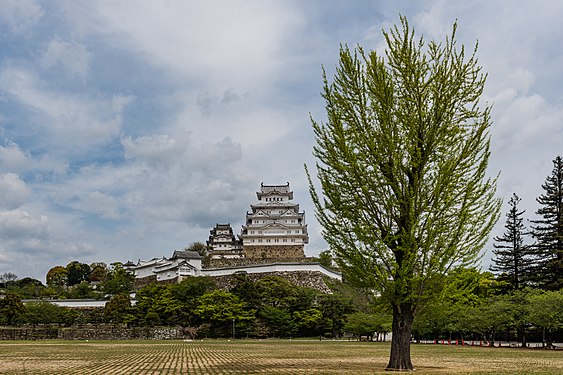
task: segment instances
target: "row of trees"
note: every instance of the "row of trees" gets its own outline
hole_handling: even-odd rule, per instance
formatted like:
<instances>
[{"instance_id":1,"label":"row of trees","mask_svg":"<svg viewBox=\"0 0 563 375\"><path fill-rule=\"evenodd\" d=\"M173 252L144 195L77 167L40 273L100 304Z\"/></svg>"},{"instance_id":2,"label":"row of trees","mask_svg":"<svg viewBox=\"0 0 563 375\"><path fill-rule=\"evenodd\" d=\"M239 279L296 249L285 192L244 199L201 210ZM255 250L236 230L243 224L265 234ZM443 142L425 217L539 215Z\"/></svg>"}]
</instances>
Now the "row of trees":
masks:
<instances>
[{"instance_id":1,"label":"row of trees","mask_svg":"<svg viewBox=\"0 0 563 375\"><path fill-rule=\"evenodd\" d=\"M136 303L133 307L128 294L116 294L110 299L103 310L74 310L56 306L47 302L31 302L24 306L16 294L10 293L0 302L0 324L45 324L108 323L144 326L162 325L187 327L194 334L218 337L230 337L234 328L239 336L265 337L270 336L284 337L299 336L341 336L345 330L359 334L372 334L376 331L383 333L390 330L390 316L383 311L375 315L367 295L341 284L337 286L334 294L323 294L309 288L299 287L280 277L272 276L254 280L245 275L236 275L227 291L219 288L211 277L191 277L177 284L150 284L137 291ZM349 328L345 328L350 315L359 314Z\"/></svg>"},{"instance_id":2,"label":"row of trees","mask_svg":"<svg viewBox=\"0 0 563 375\"><path fill-rule=\"evenodd\" d=\"M108 267L105 263L99 262L88 264L77 261L72 261L66 267L60 266L51 267L46 276L47 286L38 280L27 277L20 280L14 273L5 273L0 276L0 291L7 293L13 293L25 299L42 298L104 298L108 295L131 292L133 289L134 275L125 269L121 263L114 263Z\"/></svg>"},{"instance_id":3,"label":"row of trees","mask_svg":"<svg viewBox=\"0 0 563 375\"><path fill-rule=\"evenodd\" d=\"M56 324L60 325L113 323L134 326L182 326L195 337L230 337L234 334L238 337L278 337L319 336L340 337L346 332L354 335L382 339L391 329L391 313L383 297L371 298L369 293L341 283L332 284L333 294L322 294L312 289L295 286L283 278L271 276L256 280L244 275L236 275L227 289L219 288L213 279L205 277L191 277L178 284L149 284L137 292L137 304L132 305L128 294L115 294L102 309L76 310L56 306L47 302L31 302L24 305L16 294L10 293L0 301L0 324L14 325L25 324ZM475 340L519 340L524 347L530 336L534 341L543 340L548 347L554 338L560 338L563 326L563 291L546 291L528 288L507 294L503 282L489 272L481 272L474 268L459 268L449 273L444 280L444 290L417 315L413 322L413 334L416 339L433 339L437 338Z\"/></svg>"},{"instance_id":4,"label":"row of trees","mask_svg":"<svg viewBox=\"0 0 563 375\"><path fill-rule=\"evenodd\" d=\"M517 291L530 286L537 287L547 290L561 290L563 286L563 159L558 155L553 161L553 170L542 186L544 193L536 199L540 206L536 213L540 218L531 221L531 230L526 229L523 216L525 211L518 208L521 199L514 193L509 202L509 210L506 215L505 233L501 236L495 238L494 251L495 256L491 270L499 275L499 279L506 282L507 291ZM530 235L534 242L526 239Z\"/></svg>"}]
</instances>

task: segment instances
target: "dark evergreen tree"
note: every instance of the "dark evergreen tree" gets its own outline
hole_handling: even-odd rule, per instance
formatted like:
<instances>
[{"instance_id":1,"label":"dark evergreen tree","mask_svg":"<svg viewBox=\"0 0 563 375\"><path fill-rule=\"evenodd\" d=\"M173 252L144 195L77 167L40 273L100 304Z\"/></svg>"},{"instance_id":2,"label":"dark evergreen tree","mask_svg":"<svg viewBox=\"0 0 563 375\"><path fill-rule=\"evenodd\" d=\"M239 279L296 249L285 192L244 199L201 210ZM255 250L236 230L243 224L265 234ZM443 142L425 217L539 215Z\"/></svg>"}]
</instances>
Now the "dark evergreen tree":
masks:
<instances>
[{"instance_id":1,"label":"dark evergreen tree","mask_svg":"<svg viewBox=\"0 0 563 375\"><path fill-rule=\"evenodd\" d=\"M494 237L494 248L493 252L495 257L491 266L490 270L498 275L498 280L506 282L510 291L519 290L524 287L529 277L530 266L529 247L524 244L523 237L528 234L524 225L522 216L525 211L518 211L518 205L521 200L515 193L509 201L510 208L506 215L507 218L505 226L506 232L501 236Z\"/></svg>"},{"instance_id":2,"label":"dark evergreen tree","mask_svg":"<svg viewBox=\"0 0 563 375\"><path fill-rule=\"evenodd\" d=\"M534 246L535 263L534 268L534 274L540 287L549 290L560 290L563 286L563 159L558 155L553 162L554 166L551 175L547 177L545 183L541 186L546 192L536 199L541 206L536 213L542 218L531 222L537 225L532 227L532 232L536 242Z\"/></svg>"}]
</instances>

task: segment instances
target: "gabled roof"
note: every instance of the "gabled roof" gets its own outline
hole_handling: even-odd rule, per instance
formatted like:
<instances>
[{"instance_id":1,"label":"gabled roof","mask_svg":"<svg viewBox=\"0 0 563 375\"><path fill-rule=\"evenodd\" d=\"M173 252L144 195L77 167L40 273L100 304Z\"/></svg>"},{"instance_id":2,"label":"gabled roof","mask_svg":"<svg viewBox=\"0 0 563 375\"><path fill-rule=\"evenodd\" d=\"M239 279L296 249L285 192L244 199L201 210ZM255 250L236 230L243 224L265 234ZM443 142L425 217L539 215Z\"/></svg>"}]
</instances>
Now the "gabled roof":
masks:
<instances>
[{"instance_id":1,"label":"gabled roof","mask_svg":"<svg viewBox=\"0 0 563 375\"><path fill-rule=\"evenodd\" d=\"M203 256L194 251L182 250L175 250L172 257L171 256L170 260L181 258L186 259L203 259Z\"/></svg>"}]
</instances>

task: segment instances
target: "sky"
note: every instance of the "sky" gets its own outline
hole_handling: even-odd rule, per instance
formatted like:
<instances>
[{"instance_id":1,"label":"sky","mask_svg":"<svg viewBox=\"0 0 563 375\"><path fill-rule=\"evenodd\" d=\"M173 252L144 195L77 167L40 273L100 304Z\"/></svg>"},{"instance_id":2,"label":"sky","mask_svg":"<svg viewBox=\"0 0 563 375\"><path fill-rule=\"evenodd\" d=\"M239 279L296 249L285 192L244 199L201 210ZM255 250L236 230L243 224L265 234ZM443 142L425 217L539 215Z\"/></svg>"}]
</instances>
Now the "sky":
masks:
<instances>
[{"instance_id":1,"label":"sky","mask_svg":"<svg viewBox=\"0 0 563 375\"><path fill-rule=\"evenodd\" d=\"M491 236L503 234L509 196L518 193L526 220L534 219L542 184L551 172L553 158L563 154L563 2L482 0L469 1L387 1L285 0L207 1L155 0L68 1L0 0L0 271L43 280L49 268L76 260L86 263L126 261L166 256L197 241L205 243L215 223L230 223L237 234L261 184L291 184L295 200L305 212L310 238L305 254L313 257L326 248L308 191L304 165L314 166L312 150L315 141L309 116L321 122L326 118L321 92L323 65L329 75L334 72L341 43L381 51L384 45L381 31L399 23L399 15L405 15L417 34L428 40L443 40L457 19L459 43L472 50L477 41L479 63L489 75L482 102L492 104L490 176L499 173L498 196L504 199L503 213ZM491 244L484 249L483 270L491 260Z\"/></svg>"}]
</instances>

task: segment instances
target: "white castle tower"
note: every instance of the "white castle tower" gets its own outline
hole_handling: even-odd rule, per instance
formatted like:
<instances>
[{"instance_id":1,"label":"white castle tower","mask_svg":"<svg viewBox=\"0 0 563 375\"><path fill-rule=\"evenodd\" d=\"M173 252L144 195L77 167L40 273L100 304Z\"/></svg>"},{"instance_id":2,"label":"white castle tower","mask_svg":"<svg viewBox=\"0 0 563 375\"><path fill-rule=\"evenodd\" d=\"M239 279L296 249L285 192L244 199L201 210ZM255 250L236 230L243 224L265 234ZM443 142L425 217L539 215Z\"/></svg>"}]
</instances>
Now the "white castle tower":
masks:
<instances>
[{"instance_id":1,"label":"white castle tower","mask_svg":"<svg viewBox=\"0 0 563 375\"><path fill-rule=\"evenodd\" d=\"M305 223L305 212L299 212L299 205L291 202L293 195L288 183L284 185L267 185L261 184L261 189L257 193L258 203L250 205L252 212L246 212L246 225L243 225L240 237L243 247L244 258L255 258L269 259L274 258L293 259L304 258L304 246L308 241L307 225Z\"/></svg>"}]
</instances>

